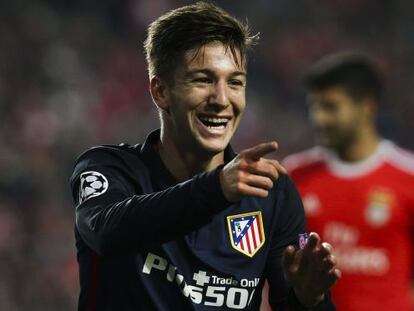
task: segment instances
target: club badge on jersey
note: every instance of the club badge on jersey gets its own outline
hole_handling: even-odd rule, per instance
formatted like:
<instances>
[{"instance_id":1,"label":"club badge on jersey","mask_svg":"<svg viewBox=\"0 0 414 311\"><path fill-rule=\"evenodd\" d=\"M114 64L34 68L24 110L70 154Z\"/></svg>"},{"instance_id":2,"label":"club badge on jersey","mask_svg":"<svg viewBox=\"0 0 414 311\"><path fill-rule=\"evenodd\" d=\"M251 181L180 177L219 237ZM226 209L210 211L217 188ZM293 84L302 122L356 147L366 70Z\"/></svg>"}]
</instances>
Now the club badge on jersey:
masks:
<instances>
[{"instance_id":1,"label":"club badge on jersey","mask_svg":"<svg viewBox=\"0 0 414 311\"><path fill-rule=\"evenodd\" d=\"M106 192L108 188L109 184L107 178L102 174L98 172L94 171L83 172L80 176L79 199L79 203L81 203L92 197L98 196Z\"/></svg>"},{"instance_id":2,"label":"club badge on jersey","mask_svg":"<svg viewBox=\"0 0 414 311\"><path fill-rule=\"evenodd\" d=\"M243 214L231 215L227 217L228 228L229 232L229 236L232 247L246 256L253 257L257 252L264 244L265 240L265 236L263 228L263 224L262 215L260 211L248 213Z\"/></svg>"},{"instance_id":3,"label":"club badge on jersey","mask_svg":"<svg viewBox=\"0 0 414 311\"><path fill-rule=\"evenodd\" d=\"M395 196L392 191L384 188L374 187L370 192L367 199L368 203L365 212L365 216L367 223L373 227L380 227L385 225L391 220L392 208L394 202L396 201Z\"/></svg>"}]
</instances>

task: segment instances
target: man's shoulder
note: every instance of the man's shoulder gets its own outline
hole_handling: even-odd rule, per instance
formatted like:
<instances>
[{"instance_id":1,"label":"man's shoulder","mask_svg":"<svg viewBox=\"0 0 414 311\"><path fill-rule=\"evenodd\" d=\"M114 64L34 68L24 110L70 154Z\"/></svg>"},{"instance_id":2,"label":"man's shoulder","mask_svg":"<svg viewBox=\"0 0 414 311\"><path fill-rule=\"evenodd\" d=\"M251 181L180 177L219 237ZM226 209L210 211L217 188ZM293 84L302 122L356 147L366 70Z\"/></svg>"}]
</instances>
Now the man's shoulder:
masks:
<instances>
[{"instance_id":1,"label":"man's shoulder","mask_svg":"<svg viewBox=\"0 0 414 311\"><path fill-rule=\"evenodd\" d=\"M385 141L381 144L383 144L383 154L386 161L393 169L404 175L414 178L414 151L401 147L394 143L390 141Z\"/></svg>"},{"instance_id":2,"label":"man's shoulder","mask_svg":"<svg viewBox=\"0 0 414 311\"><path fill-rule=\"evenodd\" d=\"M95 146L92 147L80 154L76 161L77 162L81 161L85 159L101 159L99 158L105 159L108 157L112 157L121 159L122 158L134 156L138 156L140 151L140 145L134 145L134 146L124 143L116 145L107 144Z\"/></svg>"},{"instance_id":3,"label":"man's shoulder","mask_svg":"<svg viewBox=\"0 0 414 311\"><path fill-rule=\"evenodd\" d=\"M134 146L127 144L123 143L118 145L110 145L108 144L104 145L94 146L80 154L80 155L75 162L75 166L82 165L109 165L114 166L122 164L124 165L132 161L133 162L138 161L139 163L141 157L140 150L141 145L134 145Z\"/></svg>"},{"instance_id":4,"label":"man's shoulder","mask_svg":"<svg viewBox=\"0 0 414 311\"><path fill-rule=\"evenodd\" d=\"M120 145L101 145L92 147L84 152L76 159L73 170L71 180L76 179L79 174L85 171L103 167L110 168L125 172L136 172L145 168L145 165L141 158L141 145L118 144Z\"/></svg>"},{"instance_id":5,"label":"man's shoulder","mask_svg":"<svg viewBox=\"0 0 414 311\"><path fill-rule=\"evenodd\" d=\"M310 148L297 153L292 154L286 157L282 162L282 163L288 171L291 174L295 172L319 167L325 163L326 155L326 151L322 147L316 146L311 148Z\"/></svg>"}]
</instances>

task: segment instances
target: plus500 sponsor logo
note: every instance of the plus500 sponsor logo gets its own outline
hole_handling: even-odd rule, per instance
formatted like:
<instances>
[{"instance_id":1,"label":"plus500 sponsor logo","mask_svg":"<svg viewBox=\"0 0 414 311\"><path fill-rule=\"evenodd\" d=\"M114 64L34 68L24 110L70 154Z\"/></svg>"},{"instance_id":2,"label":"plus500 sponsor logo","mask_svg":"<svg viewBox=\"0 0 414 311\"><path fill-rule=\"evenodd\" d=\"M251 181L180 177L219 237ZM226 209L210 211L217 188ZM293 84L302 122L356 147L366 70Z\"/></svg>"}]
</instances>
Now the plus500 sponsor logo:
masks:
<instances>
[{"instance_id":1,"label":"plus500 sponsor logo","mask_svg":"<svg viewBox=\"0 0 414 311\"><path fill-rule=\"evenodd\" d=\"M142 272L149 275L155 270L166 272L166 280L170 282L175 281L184 296L189 298L194 304L202 304L213 307L221 307L225 306L232 309L243 309L250 305L256 287L261 279L257 278L251 280L246 279L238 280L231 278L224 278L209 274L205 271L201 270L193 273L193 277L194 285L189 285L182 275L177 272L177 267L171 264L165 259L149 252L143 267Z\"/></svg>"}]
</instances>

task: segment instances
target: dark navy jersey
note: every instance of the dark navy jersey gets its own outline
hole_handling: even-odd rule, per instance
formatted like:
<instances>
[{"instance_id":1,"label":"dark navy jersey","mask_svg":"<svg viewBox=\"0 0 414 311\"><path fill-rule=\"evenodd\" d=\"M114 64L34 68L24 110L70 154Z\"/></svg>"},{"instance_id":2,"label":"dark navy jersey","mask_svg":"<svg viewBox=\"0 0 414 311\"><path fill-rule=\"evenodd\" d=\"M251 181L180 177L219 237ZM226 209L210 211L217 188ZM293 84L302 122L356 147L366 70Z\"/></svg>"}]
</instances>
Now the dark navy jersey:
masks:
<instances>
[{"instance_id":1,"label":"dark navy jersey","mask_svg":"<svg viewBox=\"0 0 414 311\"><path fill-rule=\"evenodd\" d=\"M149 135L144 144L133 146L128 145L95 147L81 155L77 160L71 180L73 195L76 205L76 223L75 230L81 289L78 310L259 310L262 288L266 278L269 282L269 302L277 310L303 310L285 280L282 272L281 257L284 249L289 245L298 243L298 234L303 233L305 224L302 203L290 179L286 175L281 175L267 198L246 197L234 204L227 201L222 192L219 179L220 167L212 171L200 174L187 181L178 183L164 165L154 147L159 139L159 130ZM313 310L335 310L327 295L325 300ZM225 152L225 162L230 161L235 155L228 147Z\"/></svg>"}]
</instances>

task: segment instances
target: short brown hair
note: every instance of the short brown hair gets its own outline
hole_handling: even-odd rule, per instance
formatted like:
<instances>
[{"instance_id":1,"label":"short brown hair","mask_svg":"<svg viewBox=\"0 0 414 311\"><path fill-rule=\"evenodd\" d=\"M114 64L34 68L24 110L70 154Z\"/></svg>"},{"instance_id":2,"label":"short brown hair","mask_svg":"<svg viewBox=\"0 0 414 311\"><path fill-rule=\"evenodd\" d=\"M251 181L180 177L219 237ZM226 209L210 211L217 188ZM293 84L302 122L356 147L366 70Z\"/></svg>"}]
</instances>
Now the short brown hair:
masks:
<instances>
[{"instance_id":1,"label":"short brown hair","mask_svg":"<svg viewBox=\"0 0 414 311\"><path fill-rule=\"evenodd\" d=\"M304 82L307 89L311 91L317 91L336 86L340 86L344 88L351 97L357 100L367 97L372 97L377 100L380 100L383 89L383 85L381 76L378 67L372 58L363 53L355 51L347 51L332 54L322 58L310 67L305 77Z\"/></svg>"},{"instance_id":2,"label":"short brown hair","mask_svg":"<svg viewBox=\"0 0 414 311\"><path fill-rule=\"evenodd\" d=\"M195 4L181 7L171 11L163 15L149 25L146 39L144 44L149 74L150 78L157 76L161 78L169 79L174 71L178 62L186 51L199 48L206 44L213 42L221 42L226 48L230 48L233 56L237 63L236 50L240 51L242 64L236 65L244 65L246 58L246 52L248 48L255 44L258 39L258 34L251 36L247 23L243 23L220 8L208 2L198 2Z\"/></svg>"}]
</instances>

